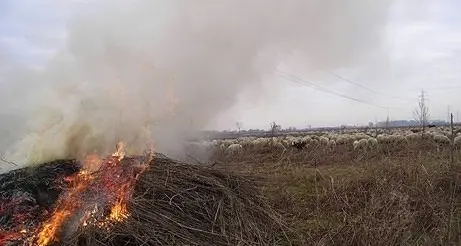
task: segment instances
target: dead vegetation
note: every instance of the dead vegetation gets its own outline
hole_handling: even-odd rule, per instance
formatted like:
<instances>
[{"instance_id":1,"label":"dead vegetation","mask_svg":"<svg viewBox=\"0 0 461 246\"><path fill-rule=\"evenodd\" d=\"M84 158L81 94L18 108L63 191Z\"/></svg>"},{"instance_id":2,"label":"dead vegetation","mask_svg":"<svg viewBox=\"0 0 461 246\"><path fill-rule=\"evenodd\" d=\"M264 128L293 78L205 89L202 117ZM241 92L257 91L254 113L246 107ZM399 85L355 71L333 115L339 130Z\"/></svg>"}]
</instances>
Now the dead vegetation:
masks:
<instances>
[{"instance_id":1,"label":"dead vegetation","mask_svg":"<svg viewBox=\"0 0 461 246\"><path fill-rule=\"evenodd\" d=\"M289 244L281 216L272 209L268 202L254 185L255 180L239 175L228 174L202 166L180 163L158 154L152 161L148 169L138 178L132 198L128 203L129 216L124 220L107 224L91 223L84 226L70 222L61 227L59 245L278 245ZM42 178L50 187L39 191L45 193L52 188L61 169L76 162L61 161L62 165L52 163L4 174L0 177L4 182L0 194L11 194L11 201L23 196L14 189L31 189L30 194L39 188L40 182L35 185L30 182ZM18 216L22 221L1 221L3 232L0 237L6 245L21 245L18 240L8 240L17 236L11 229L21 225L28 224L31 231L33 226L38 226L37 218L43 220L47 218L47 211L52 209L53 204L41 208L31 204L29 210L13 211L13 219ZM73 233L65 228L77 227L77 231ZM15 205L4 200L3 205ZM45 180L42 176L48 173L49 178ZM72 173L79 169L71 168ZM1 215L6 219L10 217ZM25 198L35 197L31 195Z\"/></svg>"},{"instance_id":2,"label":"dead vegetation","mask_svg":"<svg viewBox=\"0 0 461 246\"><path fill-rule=\"evenodd\" d=\"M461 168L459 151L455 157L455 164L451 163L449 147L441 148L432 148L426 145L422 145L404 149L391 146L368 152L355 152L351 149L337 149L333 152L320 149L308 149L301 151L294 149L282 154L275 152L271 155L265 155L261 153L245 153L232 159L228 159L227 166L221 164L220 168L237 170L267 178L267 182L263 187L265 193L270 199L274 208L284 216L292 230L289 234L294 245L444 245L461 243L461 193L460 182Z\"/></svg>"},{"instance_id":3,"label":"dead vegetation","mask_svg":"<svg viewBox=\"0 0 461 246\"><path fill-rule=\"evenodd\" d=\"M72 245L279 245L288 243L280 217L271 208L263 197L259 195L249 180L240 176L229 175L207 168L179 163L167 158L157 157L152 163L151 167L140 177L135 188L135 192L129 206L130 216L127 220L112 225L109 231L105 228L92 227L81 230L68 244Z\"/></svg>"},{"instance_id":4,"label":"dead vegetation","mask_svg":"<svg viewBox=\"0 0 461 246\"><path fill-rule=\"evenodd\" d=\"M339 146L332 151L319 148L289 149L285 151L255 150L245 150L234 156L215 156L217 164L212 167L180 163L159 155L152 161L150 168L138 179L133 197L129 204L130 216L122 222L103 227L92 225L79 228L77 232L65 239L67 245L376 245L457 245L461 243L461 162L461 154L458 150L452 164L448 146L437 148L427 144L406 148L387 146L365 152L358 152L344 146Z\"/></svg>"},{"instance_id":5,"label":"dead vegetation","mask_svg":"<svg viewBox=\"0 0 461 246\"><path fill-rule=\"evenodd\" d=\"M64 182L64 178L77 172L80 167L78 163L74 161L66 161L62 160L52 162L45 165L30 167L16 170L0 175L0 246L4 243L11 231L17 232L25 227L32 227L38 225L42 218L43 212L50 209L56 201L61 193L66 187L66 183Z\"/></svg>"}]
</instances>

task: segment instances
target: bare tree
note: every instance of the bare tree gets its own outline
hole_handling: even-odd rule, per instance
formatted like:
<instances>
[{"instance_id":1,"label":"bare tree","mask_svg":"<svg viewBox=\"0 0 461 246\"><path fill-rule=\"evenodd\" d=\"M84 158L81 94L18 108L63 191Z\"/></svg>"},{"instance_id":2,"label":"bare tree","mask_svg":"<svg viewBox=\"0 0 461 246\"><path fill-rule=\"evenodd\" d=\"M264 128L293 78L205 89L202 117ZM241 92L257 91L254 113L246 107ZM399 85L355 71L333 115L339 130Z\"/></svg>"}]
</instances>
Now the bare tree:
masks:
<instances>
[{"instance_id":1,"label":"bare tree","mask_svg":"<svg viewBox=\"0 0 461 246\"><path fill-rule=\"evenodd\" d=\"M450 118L451 136L451 147L450 151L451 159L451 164L453 168L454 162L454 153L455 149L454 142L456 135L454 128L454 117L453 113L450 113Z\"/></svg>"},{"instance_id":2,"label":"bare tree","mask_svg":"<svg viewBox=\"0 0 461 246\"><path fill-rule=\"evenodd\" d=\"M240 133L241 130L243 126L243 123L241 122L236 122L235 124L237 128L239 133Z\"/></svg>"},{"instance_id":3,"label":"bare tree","mask_svg":"<svg viewBox=\"0 0 461 246\"><path fill-rule=\"evenodd\" d=\"M414 113L414 117L417 122L418 122L422 129L422 133L424 133L426 128L428 124L429 118L429 109L426 103L426 96L424 90L422 90L420 95L419 97L418 106L415 108Z\"/></svg>"},{"instance_id":4,"label":"bare tree","mask_svg":"<svg viewBox=\"0 0 461 246\"><path fill-rule=\"evenodd\" d=\"M275 136L275 133L280 130L281 130L281 126L279 125L275 122L275 121L271 123L271 135L274 136Z\"/></svg>"}]
</instances>

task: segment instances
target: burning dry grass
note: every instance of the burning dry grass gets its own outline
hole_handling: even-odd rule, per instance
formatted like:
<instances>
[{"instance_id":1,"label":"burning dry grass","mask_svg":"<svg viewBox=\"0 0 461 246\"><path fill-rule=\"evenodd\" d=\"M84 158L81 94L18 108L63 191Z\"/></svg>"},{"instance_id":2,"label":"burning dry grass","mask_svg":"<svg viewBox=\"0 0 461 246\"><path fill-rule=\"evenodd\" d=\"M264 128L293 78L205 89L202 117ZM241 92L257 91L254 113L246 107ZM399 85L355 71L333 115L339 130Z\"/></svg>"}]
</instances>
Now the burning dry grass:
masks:
<instances>
[{"instance_id":1,"label":"burning dry grass","mask_svg":"<svg viewBox=\"0 0 461 246\"><path fill-rule=\"evenodd\" d=\"M66 189L65 177L75 174L80 169L80 165L74 161L55 161L44 165L16 170L0 175L0 245L4 245L8 241L20 238L27 232L27 228L35 227L40 224L40 220L49 210L57 200L62 191Z\"/></svg>"},{"instance_id":2,"label":"burning dry grass","mask_svg":"<svg viewBox=\"0 0 461 246\"><path fill-rule=\"evenodd\" d=\"M270 245L287 243L280 217L274 212L248 180L238 176L227 175L207 168L179 163L163 157L156 157L147 171L141 175L136 185L132 200L129 204L129 209L131 216L122 222L112 224L109 229L97 227L85 227L67 244L72 245Z\"/></svg>"},{"instance_id":3,"label":"burning dry grass","mask_svg":"<svg viewBox=\"0 0 461 246\"><path fill-rule=\"evenodd\" d=\"M38 196L35 191L41 182L30 182L23 179L38 180L34 175L44 174L42 169L48 171L50 177L41 181L48 185L39 191L46 194L50 189L68 179L64 176L74 178L82 173L75 162L62 161L17 171L0 177L14 185L3 185L0 194L11 194L11 200L2 201L1 205L12 205L15 197L24 200L24 210L18 211L9 209L7 212L20 217L21 221L9 218L9 224L1 220L0 243L2 245L116 245L272 245L289 244L280 216L272 210L267 201L261 196L251 180L240 175L231 175L201 166L196 166L180 163L158 154L136 181L132 195L126 202L127 207L123 217L112 218L113 211L106 211L117 207L106 203L112 199L100 200L106 196L118 193L111 190L111 181L117 181L122 175L118 170L131 170L129 166L137 163L138 158L128 158L121 160L120 169L108 170L102 168L92 175L93 179L102 181L100 185L87 182L89 189L80 199L74 193L78 187L70 183L66 189L53 190L54 202L41 206L28 203L29 198L35 201ZM24 186L26 197L15 193L16 188ZM65 175L62 175L60 170L73 163ZM98 210L95 217L92 211L97 200ZM89 199L97 190L99 200ZM46 229L52 226L54 231L48 234ZM59 223L53 223L57 218L61 219ZM56 216L64 212L67 216ZM66 207L73 205L72 210ZM25 173L31 174L25 178ZM38 240L34 234L39 234Z\"/></svg>"}]
</instances>

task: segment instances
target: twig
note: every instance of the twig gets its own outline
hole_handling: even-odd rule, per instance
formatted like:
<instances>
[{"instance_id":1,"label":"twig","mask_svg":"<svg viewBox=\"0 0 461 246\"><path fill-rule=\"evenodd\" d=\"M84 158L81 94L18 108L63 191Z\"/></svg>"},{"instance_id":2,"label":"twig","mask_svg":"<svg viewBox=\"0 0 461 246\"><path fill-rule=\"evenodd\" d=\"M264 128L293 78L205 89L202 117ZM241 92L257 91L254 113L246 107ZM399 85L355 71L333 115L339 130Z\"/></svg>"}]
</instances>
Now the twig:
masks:
<instances>
[{"instance_id":1,"label":"twig","mask_svg":"<svg viewBox=\"0 0 461 246\"><path fill-rule=\"evenodd\" d=\"M13 166L17 166L19 165L15 163L7 160L3 157L5 156L2 156L0 159L3 163L4 162Z\"/></svg>"},{"instance_id":2,"label":"twig","mask_svg":"<svg viewBox=\"0 0 461 246\"><path fill-rule=\"evenodd\" d=\"M170 198L169 205L172 205L172 200L176 197L182 194L183 193L194 190L198 188L198 186L197 186L190 188L180 192L176 194Z\"/></svg>"}]
</instances>

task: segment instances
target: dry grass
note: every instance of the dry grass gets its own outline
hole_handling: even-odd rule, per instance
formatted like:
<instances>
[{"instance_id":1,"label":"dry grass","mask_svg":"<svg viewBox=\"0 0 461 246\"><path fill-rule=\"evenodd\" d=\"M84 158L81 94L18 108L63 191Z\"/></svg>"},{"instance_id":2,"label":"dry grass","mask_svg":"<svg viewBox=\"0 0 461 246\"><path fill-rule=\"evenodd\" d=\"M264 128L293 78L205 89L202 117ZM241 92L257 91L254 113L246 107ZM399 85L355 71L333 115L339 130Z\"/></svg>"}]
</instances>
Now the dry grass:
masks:
<instances>
[{"instance_id":1,"label":"dry grass","mask_svg":"<svg viewBox=\"0 0 461 246\"><path fill-rule=\"evenodd\" d=\"M273 152L269 155L262 152L244 153L231 159L221 159L221 168L235 170L267 178L267 182L261 186L273 205L288 221L291 228L290 236L294 245L434 245L461 244L461 192L460 183L461 165L458 153L455 165L451 165L448 147L436 149L431 146L413 146L409 148L387 147L365 153L346 149L332 151L318 150L289 150L284 153Z\"/></svg>"},{"instance_id":2,"label":"dry grass","mask_svg":"<svg viewBox=\"0 0 461 246\"><path fill-rule=\"evenodd\" d=\"M417 146L386 146L365 152L357 151L342 145L333 150L310 148L300 151L293 149L282 151L269 148L246 150L237 155L225 157L216 152L215 159L219 164L212 168L184 164L162 157L157 157L148 171L141 176L129 205L130 216L126 221L112 225L109 230L92 226L83 228L66 243L73 245L290 245L395 245L461 245L461 152L457 152L454 164L450 162L449 147L436 148L432 145ZM236 172L240 174L225 173L221 170ZM282 219L288 224L288 230L282 223Z\"/></svg>"},{"instance_id":3,"label":"dry grass","mask_svg":"<svg viewBox=\"0 0 461 246\"><path fill-rule=\"evenodd\" d=\"M112 224L109 230L95 226L84 228L67 243L70 245L274 245L289 244L279 215L272 210L268 203L253 186L252 181L240 175L230 175L207 168L179 163L167 158L156 157L147 171L142 174L136 185L134 195L129 205L129 210L131 214L124 222Z\"/></svg>"}]
</instances>

